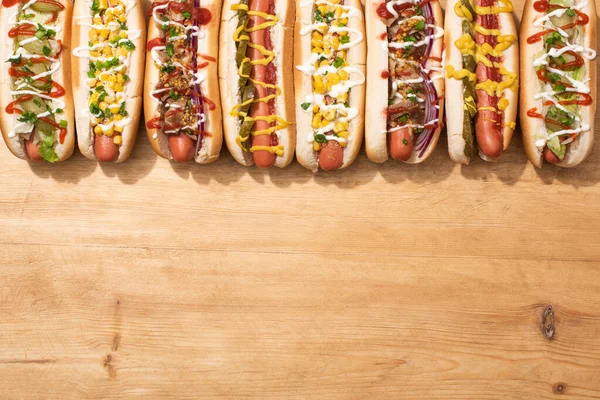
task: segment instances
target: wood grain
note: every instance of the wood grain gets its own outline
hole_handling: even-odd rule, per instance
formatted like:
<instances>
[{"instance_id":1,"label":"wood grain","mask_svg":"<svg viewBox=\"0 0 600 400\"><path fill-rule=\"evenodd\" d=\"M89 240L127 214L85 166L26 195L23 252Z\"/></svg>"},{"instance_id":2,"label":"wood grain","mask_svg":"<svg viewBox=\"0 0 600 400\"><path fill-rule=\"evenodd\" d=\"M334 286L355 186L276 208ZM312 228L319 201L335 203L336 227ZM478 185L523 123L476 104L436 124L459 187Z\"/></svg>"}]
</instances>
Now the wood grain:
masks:
<instances>
[{"instance_id":1,"label":"wood grain","mask_svg":"<svg viewBox=\"0 0 600 400\"><path fill-rule=\"evenodd\" d=\"M0 359L0 399L242 398L295 399L588 399L600 397L600 155L598 148L578 170L534 169L526 160L518 133L502 162L493 165L479 161L465 168L450 162L444 136L429 162L416 166L391 163L376 166L361 155L355 165L343 173L313 175L295 163L289 169L266 172L240 167L225 152L214 166L173 165L155 156L142 129L131 160L123 165L99 166L77 154L69 163L53 166L27 164L10 156L5 147L0 145ZM554 334L549 340L542 329L542 313L551 304L554 314ZM519 16L522 3L514 3Z\"/></svg>"}]
</instances>

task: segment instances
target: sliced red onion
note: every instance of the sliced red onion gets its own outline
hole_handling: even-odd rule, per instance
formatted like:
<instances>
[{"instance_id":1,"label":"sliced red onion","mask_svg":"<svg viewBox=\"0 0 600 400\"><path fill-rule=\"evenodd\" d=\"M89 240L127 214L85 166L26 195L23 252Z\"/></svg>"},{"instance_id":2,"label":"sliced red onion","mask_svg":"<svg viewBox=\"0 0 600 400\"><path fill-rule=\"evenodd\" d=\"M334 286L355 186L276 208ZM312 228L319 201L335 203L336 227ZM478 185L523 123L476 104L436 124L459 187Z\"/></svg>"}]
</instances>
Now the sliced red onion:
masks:
<instances>
[{"instance_id":1,"label":"sliced red onion","mask_svg":"<svg viewBox=\"0 0 600 400\"><path fill-rule=\"evenodd\" d=\"M199 83L194 83L192 93L192 104L198 108L198 117L200 122L199 127L201 133L205 132L205 122L203 121L202 114L204 114L204 103L201 88ZM196 82L195 75L198 65L197 55L199 44L199 35L194 35L192 38L192 62L194 78ZM199 133L196 145L196 155L199 153L202 147L203 135ZM193 32L197 33L201 26L195 17L198 13L193 13L193 26L199 29ZM193 0L193 8L196 9L200 7L200 0Z\"/></svg>"},{"instance_id":2,"label":"sliced red onion","mask_svg":"<svg viewBox=\"0 0 600 400\"><path fill-rule=\"evenodd\" d=\"M427 24L426 33L426 37L434 38L435 33L435 29L433 26L435 22L433 15L433 11L430 3L428 2L420 7L422 12L425 19L425 23ZM425 50L424 56L422 57L421 64L423 68L424 68L429 58L428 58L431 52L433 44L433 40L431 39L427 41L427 46Z\"/></svg>"},{"instance_id":3,"label":"sliced red onion","mask_svg":"<svg viewBox=\"0 0 600 400\"><path fill-rule=\"evenodd\" d=\"M425 95L424 130L418 137L414 148L419 152L419 157L422 157L431 143L435 131L439 124L439 108L435 107L438 105L438 95L435 87L429 78L428 74L424 70L429 58L433 44L433 40L429 40L423 57L421 63L422 68L420 73L424 82ZM433 37L435 33L433 11L430 3L428 2L421 7L427 26L426 33L427 37ZM431 122L438 120L435 124L431 128Z\"/></svg>"},{"instance_id":4,"label":"sliced red onion","mask_svg":"<svg viewBox=\"0 0 600 400\"><path fill-rule=\"evenodd\" d=\"M426 73L421 70L421 75L424 81L425 96L424 129L422 133L418 137L414 148L419 152L419 157L423 156L431 142L435 131L439 125L439 112L438 97L436 89Z\"/></svg>"}]
</instances>

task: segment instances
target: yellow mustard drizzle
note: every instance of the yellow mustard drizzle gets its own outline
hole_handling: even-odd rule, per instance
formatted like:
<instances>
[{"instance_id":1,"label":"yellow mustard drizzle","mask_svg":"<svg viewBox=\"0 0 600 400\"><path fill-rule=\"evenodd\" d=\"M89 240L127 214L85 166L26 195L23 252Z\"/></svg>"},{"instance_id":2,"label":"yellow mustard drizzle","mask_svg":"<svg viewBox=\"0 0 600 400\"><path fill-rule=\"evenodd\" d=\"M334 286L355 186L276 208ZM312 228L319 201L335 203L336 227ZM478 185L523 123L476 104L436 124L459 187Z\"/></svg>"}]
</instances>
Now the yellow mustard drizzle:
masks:
<instances>
[{"instance_id":1,"label":"yellow mustard drizzle","mask_svg":"<svg viewBox=\"0 0 600 400\"><path fill-rule=\"evenodd\" d=\"M508 72L501 62L494 62L488 57L502 58L504 52L518 41L515 35L502 35L500 29L488 29L475 23L472 30L486 36L496 36L497 44L493 48L488 42L478 46L471 36L465 33L456 40L454 44L461 54L474 56L476 62L480 62L487 67L497 67L502 78L502 82L495 82L489 79L475 85L476 90L484 90L488 95L499 97L498 110L492 107L479 107L478 111L486 110L503 112L509 106L509 100L503 96L506 89L516 91L518 84L518 80L515 72ZM496 15L500 13L512 13L513 7L511 0L497 0L502 5L489 7L473 6L477 15ZM445 66L447 78L462 79L467 76L471 82L476 82L476 75L465 69L456 71L452 66ZM472 22L475 18L461 2L457 1L454 6L454 12L460 17ZM506 122L504 126L515 128L515 122Z\"/></svg>"},{"instance_id":2,"label":"yellow mustard drizzle","mask_svg":"<svg viewBox=\"0 0 600 400\"><path fill-rule=\"evenodd\" d=\"M454 79L460 80L466 77L468 77L469 81L474 82L476 81L476 74L471 72L466 69L462 69L457 71L450 65L449 65L445 67L445 69L448 77L450 77Z\"/></svg>"},{"instance_id":3,"label":"yellow mustard drizzle","mask_svg":"<svg viewBox=\"0 0 600 400\"><path fill-rule=\"evenodd\" d=\"M249 74L243 74L244 65L248 63L252 65L262 65L266 66L274 60L274 52L266 49L264 46L248 42L248 46L257 50L261 53L264 58L259 60L251 60L248 57L244 58L238 70L238 75L243 78L247 79L255 85L261 86L267 89L274 89L276 94L271 94L261 98L248 100L242 103L235 105L229 115L235 117L243 117L245 121L265 121L271 124L277 121L277 125L262 130L252 131L251 136L269 135L278 130L284 129L289 126L289 122L277 115L261 116L254 118L250 117L247 113L240 112L239 109L249 104L261 102L266 103L282 94L279 86L256 80L251 78ZM267 21L263 23L244 30L247 32L253 32L275 26L278 21L278 17L270 14L258 11L252 11L248 9L248 5L241 4L233 4L230 9L234 11L245 10L248 15L261 17ZM256 151L266 151L279 156L284 156L284 145L278 145L276 146L253 146L248 150L252 153ZM245 26L239 26L234 33L233 38L235 42L249 41L250 37L242 32ZM250 137L243 138L238 135L235 142L241 147L243 151L247 151L243 145Z\"/></svg>"}]
</instances>

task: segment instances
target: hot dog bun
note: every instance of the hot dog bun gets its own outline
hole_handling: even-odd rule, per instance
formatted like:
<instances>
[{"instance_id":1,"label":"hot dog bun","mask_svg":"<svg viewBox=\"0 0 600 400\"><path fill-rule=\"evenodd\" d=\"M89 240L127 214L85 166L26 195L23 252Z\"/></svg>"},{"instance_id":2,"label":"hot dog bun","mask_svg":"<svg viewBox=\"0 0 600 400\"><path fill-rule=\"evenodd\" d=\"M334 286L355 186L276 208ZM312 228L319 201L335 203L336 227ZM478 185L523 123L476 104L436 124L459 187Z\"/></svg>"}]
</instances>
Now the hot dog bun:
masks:
<instances>
[{"instance_id":1,"label":"hot dog bun","mask_svg":"<svg viewBox=\"0 0 600 400\"><path fill-rule=\"evenodd\" d=\"M390 82L394 74L389 70L388 53L388 28L383 19L376 12L384 0L366 0L365 14L366 19L368 47L377 51L368 51L367 66L367 97L369 101L366 111L365 145L368 158L372 161L380 163L385 162L390 156L389 148L392 144L388 138L388 104ZM402 160L409 164L419 163L427 159L434 150L438 141L442 127L444 104L444 73L441 67L441 63L444 47L444 37L443 32L437 39L434 34L430 56L435 58L428 58L422 71L429 71L428 75L437 94L439 110L439 116L430 143L422 150L418 150L413 146ZM442 9L439 2L430 2L435 25L442 29L443 23ZM409 136L406 140L413 140ZM422 121L426 123L430 121Z\"/></svg>"},{"instance_id":2,"label":"hot dog bun","mask_svg":"<svg viewBox=\"0 0 600 400\"><path fill-rule=\"evenodd\" d=\"M321 145L325 150L315 151L316 130L313 126L313 119L315 115L315 104L320 106L320 110L324 109L320 96L328 97L331 92L326 91L321 94L315 92L312 73L317 73L319 78L327 80L326 75L307 70L314 66L313 56L312 35L318 30L309 28L314 22L314 4L308 0L296 1L296 15L294 49L294 71L296 106L296 115L298 134L296 144L296 156L299 163L314 172L320 168L326 170L344 169L354 162L362 144L364 129L366 43L363 7L359 0L345 0L342 5L351 9L346 19L350 43L358 41L346 50L345 64L337 68L336 74L345 69L348 73L348 82L355 81L363 82L350 87L351 91L347 97L348 109L338 113L332 123L345 119L342 115L354 112L356 116L348 120L347 138L334 137ZM304 110L304 106L308 102L311 106ZM341 90L342 95L347 92ZM337 100L337 104L344 103ZM325 132L326 136L333 136ZM347 139L347 143L342 142Z\"/></svg>"},{"instance_id":3,"label":"hot dog bun","mask_svg":"<svg viewBox=\"0 0 600 400\"><path fill-rule=\"evenodd\" d=\"M79 149L87 158L104 162L123 162L130 156L136 139L141 112L144 75L146 24L141 3L130 0L109 0L109 8L114 9L123 6L126 14L127 38L136 47L128 51L127 55L119 55L118 65L111 67L98 69L99 73L92 83L90 61L101 61L115 59L116 53L90 57L89 45L92 20L92 0L78 0L75 4L72 41L74 49L72 53L73 77L72 77L75 101L78 106L76 112L76 120ZM115 99L111 112L115 117L116 106L124 102L123 119L119 121L109 118L110 123L103 124L101 134L94 134L95 125L90 108L90 92L102 94L102 86L109 94L108 98L118 91L110 88L110 76L118 76L117 71L129 78L120 83L124 88L120 95L114 95ZM101 44L106 42L102 37L101 27L104 23L96 25L94 29L99 35ZM123 31L113 24L110 33ZM120 135L122 144L117 143ZM95 82L91 91L90 85ZM115 49L122 48L120 44ZM117 128L124 132L117 132ZM111 126L114 131L111 135Z\"/></svg>"},{"instance_id":4,"label":"hot dog bun","mask_svg":"<svg viewBox=\"0 0 600 400\"><path fill-rule=\"evenodd\" d=\"M458 163L469 164L472 158L465 152L466 141L463 135L463 119L466 113L463 93L465 86L462 80L451 76L448 70L460 72L463 68L463 62L462 55L456 44L463 34L462 27L463 18L456 14L455 8L460 4L460 0L449 0L446 7L445 24L445 45L446 95L456 97L456 101L446 101L446 120L449 154L452 160ZM501 90L502 98L507 100L508 104L501 114L501 125L500 132L502 136L500 147L500 155L508 148L514 130L518 104L518 97L517 90L519 75L519 55L517 33L512 13L507 11L497 12L500 35L514 35L514 40L510 46L502 51L502 65L505 70L505 83L510 79L514 83ZM500 156L494 157L487 156L479 149L479 156L486 161L496 161ZM487 134L481 131L481 127L476 127L478 136ZM478 86L482 83L477 79L477 91L483 90ZM476 104L478 108L482 106L478 100Z\"/></svg>"},{"instance_id":5,"label":"hot dog bun","mask_svg":"<svg viewBox=\"0 0 600 400\"><path fill-rule=\"evenodd\" d=\"M274 57L271 62L275 67L276 84L280 90L274 101L274 115L280 117L279 122L273 121L278 126L286 126L274 131L282 155L276 155L273 165L282 168L290 164L293 159L295 147L296 128L294 110L293 66L292 62L293 40L294 2L290 0L272 0L274 4L274 10L278 22L269 28ZM237 142L241 127L240 118L236 115L232 116L232 112L241 101L238 81L240 77L236 63L236 54L237 50L234 38L239 22L238 11L231 9L239 4L239 0L224 0L222 8L219 51L219 74L223 120L223 126L226 143L229 151L236 161L245 166L250 166L256 164L254 158L258 153L267 151L244 151ZM251 135L250 140L259 137Z\"/></svg>"},{"instance_id":6,"label":"hot dog bun","mask_svg":"<svg viewBox=\"0 0 600 400\"><path fill-rule=\"evenodd\" d=\"M532 164L538 168L542 167L544 159L543 151L545 146L537 146L536 141L544 138L547 134L546 124L543 119L528 117L528 111L534 108L539 112L544 109L544 98L534 99L535 95L547 90L537 76L533 62L536 55L544 51L544 40L530 43L526 40L531 36L541 32L541 28L534 26L534 22L546 13L537 11L533 7L534 1L529 0L525 3L520 32L521 42L521 74L522 80L520 106L520 123L525 151ZM577 166L586 159L592 150L594 139L594 120L596 108L597 90L596 77L597 73L596 61L583 57L583 67L585 71L583 81L590 79L586 84L589 89L592 100L590 106L581 106L579 110L582 123L589 125L589 129L579 133L573 142L567 145L563 160L554 163L558 166L568 168ZM594 0L590 0L579 10L589 16L589 22L581 27L583 31L583 36L581 41L577 43L586 48L597 49L597 15ZM584 2L577 1L573 4L579 4Z\"/></svg>"},{"instance_id":7,"label":"hot dog bun","mask_svg":"<svg viewBox=\"0 0 600 400\"><path fill-rule=\"evenodd\" d=\"M148 49L146 60L146 71L144 89L144 112L147 125L146 131L153 149L162 157L170 160L183 161L177 154L174 156L169 142L185 139L190 141L190 145L194 148L191 156L197 163L206 164L216 161L219 157L222 144L222 119L220 101L219 83L217 78L218 40L221 9L221 2L216 0L210 0L201 2L204 16L210 15L210 20L200 25L200 33L198 37L197 65L202 67L198 73L200 79L199 88L204 99L202 112L205 116L205 122L199 122L198 128L193 130L196 134L195 139L172 137L180 135L165 135L163 127L154 127L150 122L156 117L164 120L164 113L168 110L162 110L160 100L151 94L160 83L160 67L155 60L155 56L162 63L170 60L164 51L159 54ZM162 28L163 24L158 25L153 13L149 21L147 43L166 37ZM196 151L198 134L201 141L198 151ZM191 96L185 95L184 99L191 100ZM185 20L185 24L194 24L189 20ZM186 33L192 37L193 31Z\"/></svg>"},{"instance_id":8,"label":"hot dog bun","mask_svg":"<svg viewBox=\"0 0 600 400\"><path fill-rule=\"evenodd\" d=\"M59 63L52 63L53 69L59 67L56 71L48 76L65 90L65 94L45 104L57 112L48 117L58 123L62 120L67 123L61 142L60 131L54 131L55 138L53 146L54 154L45 152L43 157L38 150L41 135L35 127L32 140L27 140L26 135L15 133L16 127L21 124L18 120L22 116L17 112L10 114L6 111L8 105L23 95L15 96L11 94L13 83L9 71L12 67L19 69L18 65L7 61L14 53L14 39L9 38L8 34L10 29L17 26L16 21L12 18L23 4L19 4L9 8L0 5L0 52L3 56L3 60L0 66L0 109L2 113L0 120L0 130L7 146L13 155L19 158L32 161L40 161L45 159L51 162L60 162L69 158L74 151L75 135L74 112L71 83L68 76L70 72L70 59L68 55L71 48L71 20L73 9L71 1L61 0L59 3L65 8L58 12L56 22L46 22L45 26L49 28L56 27L56 34L51 41L62 43L62 51L58 57ZM28 91L44 93L44 90L35 90L30 85L24 88ZM26 13L39 14L35 10ZM31 3L30 8L34 7L36 3ZM21 105L17 109L24 110ZM45 54L38 53L43 58ZM26 56L21 56L24 61ZM57 109L63 109L60 113Z\"/></svg>"}]
</instances>

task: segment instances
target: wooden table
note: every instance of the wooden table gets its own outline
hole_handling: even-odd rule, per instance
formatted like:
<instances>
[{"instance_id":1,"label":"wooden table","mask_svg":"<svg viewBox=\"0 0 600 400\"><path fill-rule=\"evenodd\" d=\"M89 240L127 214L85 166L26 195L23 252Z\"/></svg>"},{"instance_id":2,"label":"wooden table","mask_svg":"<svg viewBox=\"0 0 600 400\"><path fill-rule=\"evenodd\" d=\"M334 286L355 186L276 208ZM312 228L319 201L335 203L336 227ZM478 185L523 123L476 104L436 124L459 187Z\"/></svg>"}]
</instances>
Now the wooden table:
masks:
<instances>
[{"instance_id":1,"label":"wooden table","mask_svg":"<svg viewBox=\"0 0 600 400\"><path fill-rule=\"evenodd\" d=\"M465 168L450 162L444 137L430 160L423 165L373 164L362 155L347 172L313 175L296 164L285 170L264 171L239 167L225 151L218 162L208 167L170 164L154 155L142 128L132 159L123 165L99 166L77 154L71 161L55 166L27 164L10 156L4 145L0 147L0 399L66 398L195 398L504 399L600 398L600 145L585 164L576 170L534 169L527 161L517 134L502 162L493 165L479 161ZM547 309L546 332L541 317Z\"/></svg>"}]
</instances>

